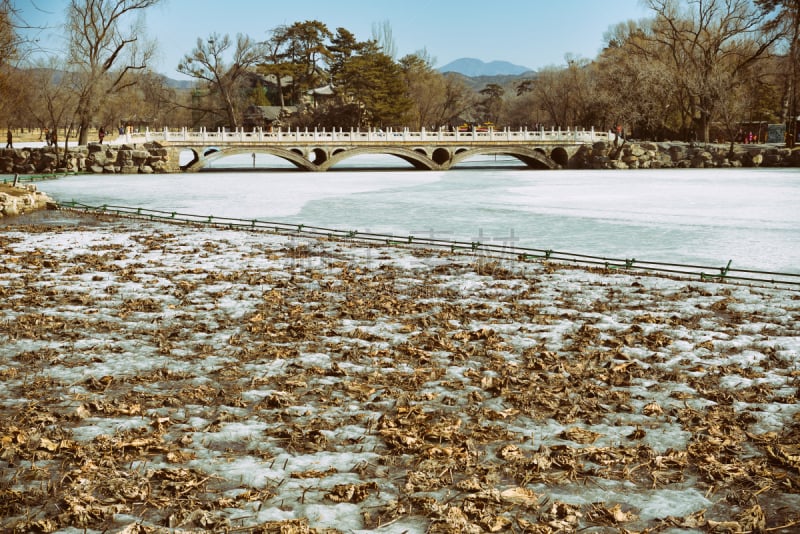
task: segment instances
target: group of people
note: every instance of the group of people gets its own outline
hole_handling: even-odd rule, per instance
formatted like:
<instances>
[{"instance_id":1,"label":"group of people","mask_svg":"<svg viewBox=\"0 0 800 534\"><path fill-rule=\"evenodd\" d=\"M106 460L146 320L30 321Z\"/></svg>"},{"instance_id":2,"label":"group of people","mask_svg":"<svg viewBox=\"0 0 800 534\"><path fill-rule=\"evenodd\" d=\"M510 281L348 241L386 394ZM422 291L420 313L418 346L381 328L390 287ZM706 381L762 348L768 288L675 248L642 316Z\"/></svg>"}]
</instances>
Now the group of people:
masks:
<instances>
[{"instance_id":1,"label":"group of people","mask_svg":"<svg viewBox=\"0 0 800 534\"><path fill-rule=\"evenodd\" d=\"M48 147L57 145L57 135L55 130L51 132L49 128L45 127L42 131L39 139L41 140L43 136ZM7 131L7 141L6 148L13 148L13 134L10 128ZM106 133L104 127L98 129L98 135L99 143L102 144Z\"/></svg>"},{"instance_id":2,"label":"group of people","mask_svg":"<svg viewBox=\"0 0 800 534\"><path fill-rule=\"evenodd\" d=\"M747 144L751 144L759 142L758 136L751 131L747 132L740 130L737 136L737 142Z\"/></svg>"}]
</instances>

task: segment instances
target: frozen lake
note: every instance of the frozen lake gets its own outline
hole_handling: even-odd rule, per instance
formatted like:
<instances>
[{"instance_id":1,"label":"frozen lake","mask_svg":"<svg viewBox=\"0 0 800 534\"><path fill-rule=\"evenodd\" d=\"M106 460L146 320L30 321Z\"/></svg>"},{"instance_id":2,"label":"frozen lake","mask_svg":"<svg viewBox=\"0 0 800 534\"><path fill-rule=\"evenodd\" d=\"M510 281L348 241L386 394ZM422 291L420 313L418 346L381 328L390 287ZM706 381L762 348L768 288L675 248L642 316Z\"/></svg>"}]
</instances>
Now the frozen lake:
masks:
<instances>
[{"instance_id":1,"label":"frozen lake","mask_svg":"<svg viewBox=\"0 0 800 534\"><path fill-rule=\"evenodd\" d=\"M349 167L325 173L302 173L291 168L241 172L253 163L249 157L227 162L242 168L173 175L82 175L41 183L38 187L58 200L148 208L191 214L287 222L334 228L518 246L641 260L721 266L732 260L732 267L800 273L800 172L796 169L691 169L620 171L533 171L521 168L515 160L473 161L471 165L445 172L413 171L391 159L372 158L348 162ZM273 164L259 158L258 167Z\"/></svg>"}]
</instances>

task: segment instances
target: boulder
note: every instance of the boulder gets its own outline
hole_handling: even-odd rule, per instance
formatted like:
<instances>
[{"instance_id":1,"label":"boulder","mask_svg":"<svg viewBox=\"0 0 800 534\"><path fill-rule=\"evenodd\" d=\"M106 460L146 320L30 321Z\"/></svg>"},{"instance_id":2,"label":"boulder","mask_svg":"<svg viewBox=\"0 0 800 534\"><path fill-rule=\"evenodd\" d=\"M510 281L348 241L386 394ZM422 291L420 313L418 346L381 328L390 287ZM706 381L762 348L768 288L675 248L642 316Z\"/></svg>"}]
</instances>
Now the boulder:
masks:
<instances>
[{"instance_id":1,"label":"boulder","mask_svg":"<svg viewBox=\"0 0 800 534\"><path fill-rule=\"evenodd\" d=\"M21 174L33 174L37 172L36 167L29 163L14 166L14 172Z\"/></svg>"},{"instance_id":2,"label":"boulder","mask_svg":"<svg viewBox=\"0 0 800 534\"><path fill-rule=\"evenodd\" d=\"M609 155L609 148L607 143L601 141L593 144L591 152L592 156L596 158L599 157L605 157Z\"/></svg>"}]
</instances>

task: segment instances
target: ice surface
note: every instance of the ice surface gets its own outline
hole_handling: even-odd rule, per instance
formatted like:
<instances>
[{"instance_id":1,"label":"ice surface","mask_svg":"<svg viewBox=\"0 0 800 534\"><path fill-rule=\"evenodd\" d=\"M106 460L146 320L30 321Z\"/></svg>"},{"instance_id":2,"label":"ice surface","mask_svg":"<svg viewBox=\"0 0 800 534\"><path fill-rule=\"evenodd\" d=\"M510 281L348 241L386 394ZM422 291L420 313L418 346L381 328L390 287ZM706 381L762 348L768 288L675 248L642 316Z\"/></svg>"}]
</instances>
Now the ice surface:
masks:
<instances>
[{"instance_id":1,"label":"ice surface","mask_svg":"<svg viewBox=\"0 0 800 534\"><path fill-rule=\"evenodd\" d=\"M125 176L94 175L74 176L39 184L39 188L61 201L75 200L92 205L121 205L195 214L301 223L323 227L509 246L519 246L642 260L687 263L724 267L730 259L733 267L800 273L800 190L795 169L685 169L625 171L561 171L543 172L485 168L457 169L445 173L398 170L373 171L363 167L350 172L308 173L295 172L205 173Z\"/></svg>"}]
</instances>

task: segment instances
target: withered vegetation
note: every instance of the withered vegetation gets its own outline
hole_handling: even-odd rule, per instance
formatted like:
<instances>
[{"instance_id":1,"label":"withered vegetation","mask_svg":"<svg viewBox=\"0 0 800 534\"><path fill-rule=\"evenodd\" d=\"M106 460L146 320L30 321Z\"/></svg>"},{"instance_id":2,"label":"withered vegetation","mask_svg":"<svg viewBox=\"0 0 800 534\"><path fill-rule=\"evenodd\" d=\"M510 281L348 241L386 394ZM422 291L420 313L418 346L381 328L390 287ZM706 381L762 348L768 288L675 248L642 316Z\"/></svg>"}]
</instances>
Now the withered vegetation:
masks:
<instances>
[{"instance_id":1,"label":"withered vegetation","mask_svg":"<svg viewBox=\"0 0 800 534\"><path fill-rule=\"evenodd\" d=\"M355 528L445 533L520 532L536 533L585 532L796 532L800 525L800 414L798 407L800 295L787 290L742 287L530 263L505 264L492 259L412 250L372 249L353 244L117 221L94 227L4 227L0 233L0 528L9 532L51 532L70 527L100 532L150 533L216 531L263 533L345 532ZM696 494L697 507L658 514L642 506L665 491ZM348 525L335 525L330 518L352 516Z\"/></svg>"}]
</instances>

